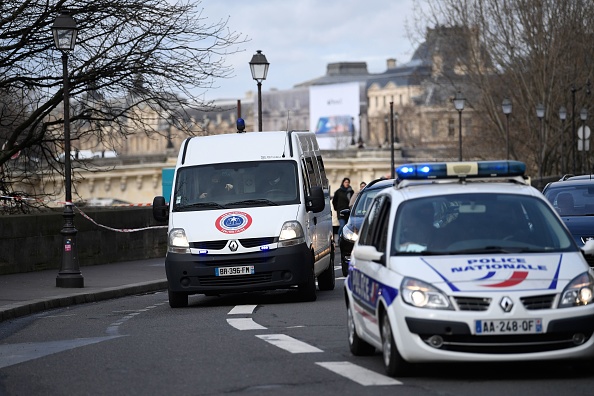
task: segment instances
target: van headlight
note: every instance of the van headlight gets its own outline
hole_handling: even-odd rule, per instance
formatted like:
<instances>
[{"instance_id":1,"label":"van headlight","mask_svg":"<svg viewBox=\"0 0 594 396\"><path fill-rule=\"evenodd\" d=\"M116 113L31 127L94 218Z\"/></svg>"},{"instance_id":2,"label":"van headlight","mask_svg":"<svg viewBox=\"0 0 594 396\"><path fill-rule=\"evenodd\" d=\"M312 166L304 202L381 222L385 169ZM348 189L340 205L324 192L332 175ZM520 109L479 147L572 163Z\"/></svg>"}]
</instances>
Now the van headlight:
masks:
<instances>
[{"instance_id":1,"label":"van headlight","mask_svg":"<svg viewBox=\"0 0 594 396\"><path fill-rule=\"evenodd\" d=\"M190 251L188 239L187 238L184 229L180 228L174 228L169 232L168 241L168 252L175 253L188 254L192 253Z\"/></svg>"},{"instance_id":2,"label":"van headlight","mask_svg":"<svg viewBox=\"0 0 594 396\"><path fill-rule=\"evenodd\" d=\"M278 247L286 247L301 244L305 242L304 233L302 227L300 223L296 221L288 221L283 224L280 232L278 244Z\"/></svg>"},{"instance_id":3,"label":"van headlight","mask_svg":"<svg viewBox=\"0 0 594 396\"><path fill-rule=\"evenodd\" d=\"M593 302L594 294L594 281L592 277L589 273L585 272L573 279L563 290L559 304L559 308L580 306L590 304Z\"/></svg>"},{"instance_id":4,"label":"van headlight","mask_svg":"<svg viewBox=\"0 0 594 396\"><path fill-rule=\"evenodd\" d=\"M411 278L404 278L401 285L401 294L404 302L418 308L424 308L448 310L454 310L447 296L438 289L420 280Z\"/></svg>"}]
</instances>

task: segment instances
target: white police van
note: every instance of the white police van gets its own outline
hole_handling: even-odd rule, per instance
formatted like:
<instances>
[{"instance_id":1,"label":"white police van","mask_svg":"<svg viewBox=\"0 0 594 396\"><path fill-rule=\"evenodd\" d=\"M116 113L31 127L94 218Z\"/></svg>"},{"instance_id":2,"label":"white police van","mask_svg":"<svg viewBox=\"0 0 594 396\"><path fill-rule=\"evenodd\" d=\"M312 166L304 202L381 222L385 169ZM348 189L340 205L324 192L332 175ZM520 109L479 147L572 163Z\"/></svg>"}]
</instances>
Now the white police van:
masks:
<instances>
[{"instance_id":1,"label":"white police van","mask_svg":"<svg viewBox=\"0 0 594 396\"><path fill-rule=\"evenodd\" d=\"M377 349L382 351L386 372L391 376L409 374L411 363L430 362L486 362L567 359L591 359L594 355L594 277L583 255L594 253L594 241L590 241L580 250L554 209L539 191L526 184L524 163L516 161L482 161L478 162L437 163L403 165L397 169L398 181L395 186L378 193L364 221L352 254L345 290L350 350L356 355L372 354Z\"/></svg>"},{"instance_id":2,"label":"white police van","mask_svg":"<svg viewBox=\"0 0 594 396\"><path fill-rule=\"evenodd\" d=\"M316 300L316 276L319 290L333 290L335 285L334 266L334 246L328 184L323 162L314 133L297 131L278 131L228 134L188 138L182 143L176 165L170 204L162 197L156 197L152 205L155 219L162 221L168 220L168 250L165 263L168 282L169 302L171 307L188 306L188 296L192 294L220 295L218 294L296 287L304 301Z\"/></svg>"}]
</instances>

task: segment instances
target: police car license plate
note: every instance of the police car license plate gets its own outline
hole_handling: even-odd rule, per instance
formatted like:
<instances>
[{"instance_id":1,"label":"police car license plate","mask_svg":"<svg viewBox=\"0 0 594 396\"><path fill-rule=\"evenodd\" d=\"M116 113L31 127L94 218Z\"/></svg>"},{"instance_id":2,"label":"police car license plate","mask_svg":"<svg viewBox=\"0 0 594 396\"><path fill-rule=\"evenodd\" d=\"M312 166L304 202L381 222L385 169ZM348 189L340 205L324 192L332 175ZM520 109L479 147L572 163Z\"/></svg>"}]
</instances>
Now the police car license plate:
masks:
<instances>
[{"instance_id":1,"label":"police car license plate","mask_svg":"<svg viewBox=\"0 0 594 396\"><path fill-rule=\"evenodd\" d=\"M534 319L510 319L488 320L475 320L475 333L478 335L496 335L519 334L533 334L542 333L542 319L532 318Z\"/></svg>"},{"instance_id":2,"label":"police car license plate","mask_svg":"<svg viewBox=\"0 0 594 396\"><path fill-rule=\"evenodd\" d=\"M215 272L216 276L220 276L241 275L245 275L254 274L254 266L238 266L234 267L221 267L215 268Z\"/></svg>"}]
</instances>

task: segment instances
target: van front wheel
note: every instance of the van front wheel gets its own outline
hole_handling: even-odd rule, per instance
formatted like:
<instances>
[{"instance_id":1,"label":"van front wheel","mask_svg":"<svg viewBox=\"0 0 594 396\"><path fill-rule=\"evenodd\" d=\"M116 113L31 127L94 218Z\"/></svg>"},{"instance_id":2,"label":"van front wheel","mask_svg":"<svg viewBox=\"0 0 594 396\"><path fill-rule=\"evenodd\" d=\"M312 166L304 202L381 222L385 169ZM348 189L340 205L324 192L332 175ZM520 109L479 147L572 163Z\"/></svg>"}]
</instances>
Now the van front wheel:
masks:
<instances>
[{"instance_id":1,"label":"van front wheel","mask_svg":"<svg viewBox=\"0 0 594 396\"><path fill-rule=\"evenodd\" d=\"M313 266L312 264L309 269L309 275L308 273L307 281L303 283L298 285L298 289L301 300L307 302L315 301L317 297L316 295L316 291L315 276Z\"/></svg>"},{"instance_id":2,"label":"van front wheel","mask_svg":"<svg viewBox=\"0 0 594 396\"><path fill-rule=\"evenodd\" d=\"M169 304L171 308L180 308L187 307L188 305L188 296L186 293L174 292L169 289L168 290L168 294Z\"/></svg>"}]
</instances>

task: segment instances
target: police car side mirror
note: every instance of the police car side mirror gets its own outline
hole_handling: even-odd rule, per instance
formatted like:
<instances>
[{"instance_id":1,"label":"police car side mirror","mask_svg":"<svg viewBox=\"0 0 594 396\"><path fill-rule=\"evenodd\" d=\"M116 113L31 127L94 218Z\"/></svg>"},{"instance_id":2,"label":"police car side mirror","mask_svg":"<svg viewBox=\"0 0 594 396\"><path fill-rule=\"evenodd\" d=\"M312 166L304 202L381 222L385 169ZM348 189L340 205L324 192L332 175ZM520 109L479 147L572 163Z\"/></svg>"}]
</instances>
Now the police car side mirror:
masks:
<instances>
[{"instance_id":1,"label":"police car side mirror","mask_svg":"<svg viewBox=\"0 0 594 396\"><path fill-rule=\"evenodd\" d=\"M153 199L152 209L153 211L153 216L157 222L164 222L168 221L169 211L169 206L166 202L164 196L158 196Z\"/></svg>"},{"instance_id":2,"label":"police car side mirror","mask_svg":"<svg viewBox=\"0 0 594 396\"><path fill-rule=\"evenodd\" d=\"M581 246L581 249L585 255L593 255L594 253L594 240L588 240L582 248Z\"/></svg>"},{"instance_id":3,"label":"police car side mirror","mask_svg":"<svg viewBox=\"0 0 594 396\"><path fill-rule=\"evenodd\" d=\"M382 264L386 264L385 263L384 253L377 250L374 246L364 245L356 245L352 253L356 260L357 259L367 261L371 261Z\"/></svg>"},{"instance_id":4,"label":"police car side mirror","mask_svg":"<svg viewBox=\"0 0 594 396\"><path fill-rule=\"evenodd\" d=\"M316 186L318 187L311 187L310 195L306 197L306 206L308 211L313 211L314 213L318 213L324 210L325 206L324 194L322 187Z\"/></svg>"},{"instance_id":5,"label":"police car side mirror","mask_svg":"<svg viewBox=\"0 0 594 396\"><path fill-rule=\"evenodd\" d=\"M350 216L350 209L344 209L339 212L339 217L348 220Z\"/></svg>"}]
</instances>

